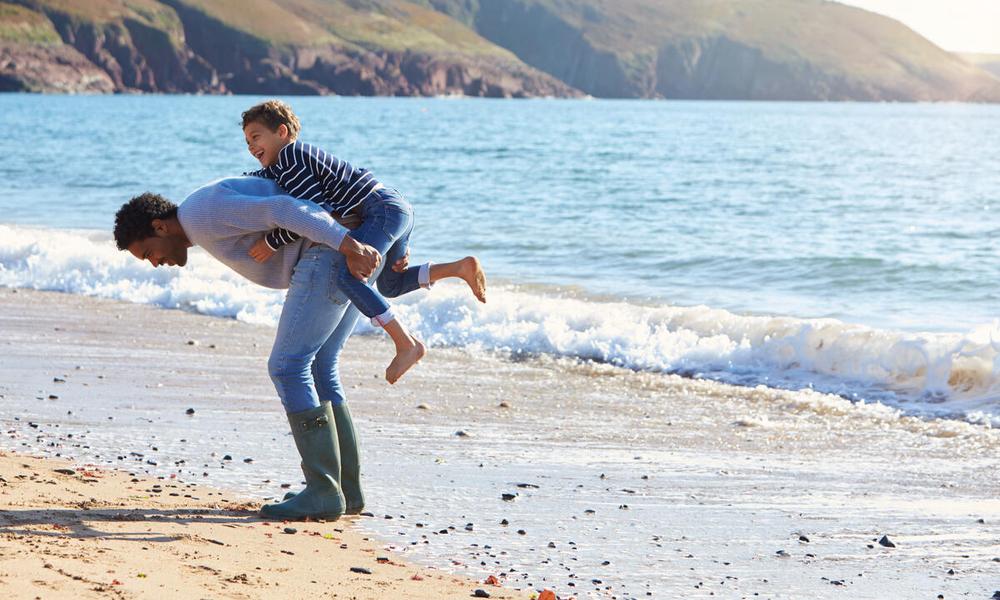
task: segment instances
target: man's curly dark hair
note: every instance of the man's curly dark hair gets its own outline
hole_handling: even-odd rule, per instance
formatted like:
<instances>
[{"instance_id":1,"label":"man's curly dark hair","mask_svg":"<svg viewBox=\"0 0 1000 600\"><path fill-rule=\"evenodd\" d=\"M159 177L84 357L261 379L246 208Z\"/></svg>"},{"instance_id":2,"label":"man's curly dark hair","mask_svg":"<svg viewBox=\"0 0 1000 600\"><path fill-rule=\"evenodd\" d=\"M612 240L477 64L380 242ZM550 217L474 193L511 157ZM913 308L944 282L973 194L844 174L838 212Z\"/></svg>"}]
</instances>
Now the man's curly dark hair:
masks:
<instances>
[{"instance_id":1,"label":"man's curly dark hair","mask_svg":"<svg viewBox=\"0 0 1000 600\"><path fill-rule=\"evenodd\" d=\"M157 194L147 192L133 198L119 209L115 216L114 235L119 250L125 250L135 242L143 240L155 235L152 223L153 219L168 219L176 216L178 209L177 205Z\"/></svg>"}]
</instances>

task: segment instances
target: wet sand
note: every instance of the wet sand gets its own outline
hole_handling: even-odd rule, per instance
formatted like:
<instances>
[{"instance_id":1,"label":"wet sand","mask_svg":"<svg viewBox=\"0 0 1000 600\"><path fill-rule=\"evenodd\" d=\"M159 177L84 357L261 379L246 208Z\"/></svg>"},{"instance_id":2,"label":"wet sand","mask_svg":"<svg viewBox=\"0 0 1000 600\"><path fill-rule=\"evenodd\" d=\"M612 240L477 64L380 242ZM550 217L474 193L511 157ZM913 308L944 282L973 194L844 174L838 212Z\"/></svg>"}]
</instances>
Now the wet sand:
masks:
<instances>
[{"instance_id":1,"label":"wet sand","mask_svg":"<svg viewBox=\"0 0 1000 600\"><path fill-rule=\"evenodd\" d=\"M382 338L354 337L345 352L342 373L364 445L364 481L373 515L351 525L411 561L481 581L493 574L508 588L554 589L563 597L970 598L988 598L1000 585L1000 483L996 476L1000 432L960 422L902 417L885 407L855 405L834 396L760 388L752 389L566 361L494 356L437 348L400 384L391 388L379 377L392 351ZM40 292L0 290L0 398L6 447L192 482L204 482L254 498L267 498L297 484L294 451L264 367L273 329L152 307Z\"/></svg>"}]
</instances>

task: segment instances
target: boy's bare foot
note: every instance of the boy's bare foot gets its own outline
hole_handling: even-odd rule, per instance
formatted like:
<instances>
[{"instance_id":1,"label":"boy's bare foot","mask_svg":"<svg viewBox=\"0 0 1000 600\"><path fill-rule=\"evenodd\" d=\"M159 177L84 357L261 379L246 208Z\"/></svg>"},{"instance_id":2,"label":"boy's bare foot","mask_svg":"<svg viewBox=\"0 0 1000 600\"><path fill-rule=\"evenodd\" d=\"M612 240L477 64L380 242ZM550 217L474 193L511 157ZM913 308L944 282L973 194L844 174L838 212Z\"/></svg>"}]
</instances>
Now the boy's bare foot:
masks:
<instances>
[{"instance_id":1,"label":"boy's bare foot","mask_svg":"<svg viewBox=\"0 0 1000 600\"><path fill-rule=\"evenodd\" d=\"M483 303L486 303L486 277L479 260L473 256L469 256L459 261L458 276L465 280L478 300Z\"/></svg>"},{"instance_id":2,"label":"boy's bare foot","mask_svg":"<svg viewBox=\"0 0 1000 600\"><path fill-rule=\"evenodd\" d=\"M386 369L385 374L386 380L391 384L395 383L412 367L423 358L426 352L425 346L418 340L411 336L412 345L402 348L397 347L397 354Z\"/></svg>"}]
</instances>

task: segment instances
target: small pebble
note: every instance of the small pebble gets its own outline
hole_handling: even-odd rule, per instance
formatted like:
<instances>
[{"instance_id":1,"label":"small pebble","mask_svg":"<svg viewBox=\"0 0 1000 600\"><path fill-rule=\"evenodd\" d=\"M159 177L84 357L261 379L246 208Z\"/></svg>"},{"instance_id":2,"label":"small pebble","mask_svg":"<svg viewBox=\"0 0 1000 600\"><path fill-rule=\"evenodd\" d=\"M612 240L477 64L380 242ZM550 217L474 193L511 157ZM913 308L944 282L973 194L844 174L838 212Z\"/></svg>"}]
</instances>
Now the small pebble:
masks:
<instances>
[{"instance_id":1,"label":"small pebble","mask_svg":"<svg viewBox=\"0 0 1000 600\"><path fill-rule=\"evenodd\" d=\"M372 573L369 569L362 567L351 567L350 570L352 572L369 575Z\"/></svg>"},{"instance_id":2,"label":"small pebble","mask_svg":"<svg viewBox=\"0 0 1000 600\"><path fill-rule=\"evenodd\" d=\"M877 541L882 546L889 548L894 548L897 546L886 536L888 535L883 535L883 537Z\"/></svg>"},{"instance_id":3,"label":"small pebble","mask_svg":"<svg viewBox=\"0 0 1000 600\"><path fill-rule=\"evenodd\" d=\"M482 589L476 589L473 594L473 597L482 598L487 598L491 597L489 593Z\"/></svg>"},{"instance_id":4,"label":"small pebble","mask_svg":"<svg viewBox=\"0 0 1000 600\"><path fill-rule=\"evenodd\" d=\"M297 533L297 529L292 527L285 527L282 531L286 534L295 534Z\"/></svg>"},{"instance_id":5,"label":"small pebble","mask_svg":"<svg viewBox=\"0 0 1000 600\"><path fill-rule=\"evenodd\" d=\"M195 414L195 409L191 408L189 408L185 411L187 415L191 415Z\"/></svg>"}]
</instances>

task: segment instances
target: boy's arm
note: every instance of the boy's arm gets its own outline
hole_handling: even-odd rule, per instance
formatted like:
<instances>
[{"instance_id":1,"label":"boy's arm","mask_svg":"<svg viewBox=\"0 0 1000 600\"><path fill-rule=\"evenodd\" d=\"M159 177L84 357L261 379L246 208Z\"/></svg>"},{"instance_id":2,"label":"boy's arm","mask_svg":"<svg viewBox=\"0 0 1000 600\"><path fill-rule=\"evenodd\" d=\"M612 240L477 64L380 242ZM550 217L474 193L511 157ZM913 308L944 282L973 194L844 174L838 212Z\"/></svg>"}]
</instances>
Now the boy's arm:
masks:
<instances>
[{"instance_id":1,"label":"boy's arm","mask_svg":"<svg viewBox=\"0 0 1000 600\"><path fill-rule=\"evenodd\" d=\"M267 246L272 252L276 252L281 247L299 239L300 236L286 229L277 228L265 234L264 239ZM280 175L280 164L272 167L267 167L253 171L248 172L244 172L244 176L259 177L274 180L278 180Z\"/></svg>"},{"instance_id":2,"label":"boy's arm","mask_svg":"<svg viewBox=\"0 0 1000 600\"><path fill-rule=\"evenodd\" d=\"M268 248L272 253L277 251L281 247L293 241L297 240L299 236L287 230L278 228L269 232L264 236L264 240ZM244 176L267 178L273 180L278 180L277 174L273 172L271 167L266 167L255 171L243 172Z\"/></svg>"}]
</instances>

